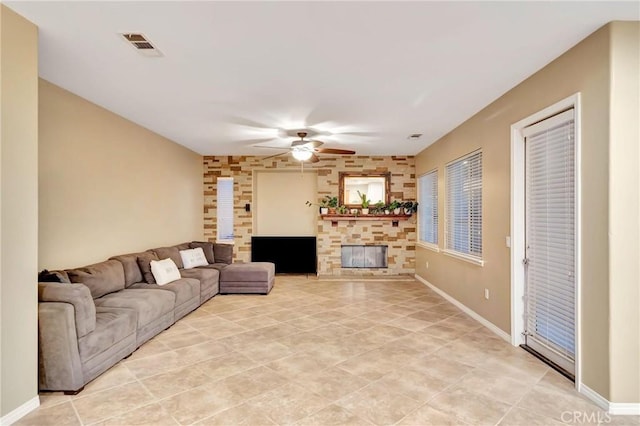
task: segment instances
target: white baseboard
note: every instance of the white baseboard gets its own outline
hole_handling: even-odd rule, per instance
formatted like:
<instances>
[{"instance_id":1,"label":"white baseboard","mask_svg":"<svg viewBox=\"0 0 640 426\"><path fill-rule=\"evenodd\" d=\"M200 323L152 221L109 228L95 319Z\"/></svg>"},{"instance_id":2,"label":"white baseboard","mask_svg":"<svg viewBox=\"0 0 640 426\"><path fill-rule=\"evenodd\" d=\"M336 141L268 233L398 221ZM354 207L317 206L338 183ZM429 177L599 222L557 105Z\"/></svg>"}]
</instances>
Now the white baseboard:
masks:
<instances>
[{"instance_id":1,"label":"white baseboard","mask_svg":"<svg viewBox=\"0 0 640 426\"><path fill-rule=\"evenodd\" d=\"M20 419L32 411L39 407L40 403L39 396L35 396L35 397L0 418L0 426L8 426L12 424Z\"/></svg>"},{"instance_id":2,"label":"white baseboard","mask_svg":"<svg viewBox=\"0 0 640 426\"><path fill-rule=\"evenodd\" d=\"M438 288L420 276L416 274L415 278L464 312L485 327L504 340L511 344L511 336L507 333L483 317L442 290Z\"/></svg>"},{"instance_id":3,"label":"white baseboard","mask_svg":"<svg viewBox=\"0 0 640 426\"><path fill-rule=\"evenodd\" d=\"M578 388L579 392L593 402L599 407L612 415L640 415L640 403L614 403L609 401L583 383L581 383ZM511 336L507 333L472 310L442 290L438 288L420 276L416 274L415 278L437 293L451 303L494 333L506 341L511 344Z\"/></svg>"},{"instance_id":4,"label":"white baseboard","mask_svg":"<svg viewBox=\"0 0 640 426\"><path fill-rule=\"evenodd\" d=\"M612 415L633 415L637 416L640 415L640 403L617 403L611 402L592 389L582 383L579 388L579 392L596 404L598 406Z\"/></svg>"},{"instance_id":5,"label":"white baseboard","mask_svg":"<svg viewBox=\"0 0 640 426\"><path fill-rule=\"evenodd\" d=\"M596 404L597 406L606 411L609 411L610 402L605 398L598 393L587 386L582 382L578 387L578 392L580 393Z\"/></svg>"},{"instance_id":6,"label":"white baseboard","mask_svg":"<svg viewBox=\"0 0 640 426\"><path fill-rule=\"evenodd\" d=\"M640 403L615 403L609 402L609 413L615 415L627 415L640 416Z\"/></svg>"}]
</instances>

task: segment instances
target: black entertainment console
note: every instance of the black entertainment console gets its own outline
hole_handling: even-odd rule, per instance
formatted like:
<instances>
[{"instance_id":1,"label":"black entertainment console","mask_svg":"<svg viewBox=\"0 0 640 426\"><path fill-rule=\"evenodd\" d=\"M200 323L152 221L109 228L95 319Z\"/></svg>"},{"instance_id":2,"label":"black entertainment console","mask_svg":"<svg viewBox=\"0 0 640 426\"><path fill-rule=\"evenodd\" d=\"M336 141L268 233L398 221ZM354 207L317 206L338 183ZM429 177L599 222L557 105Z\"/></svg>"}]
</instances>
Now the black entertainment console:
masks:
<instances>
[{"instance_id":1,"label":"black entertainment console","mask_svg":"<svg viewBox=\"0 0 640 426\"><path fill-rule=\"evenodd\" d=\"M251 240L251 260L254 262L274 262L276 273L302 273L306 274L317 273L317 260L316 237L278 236L253 236Z\"/></svg>"}]
</instances>

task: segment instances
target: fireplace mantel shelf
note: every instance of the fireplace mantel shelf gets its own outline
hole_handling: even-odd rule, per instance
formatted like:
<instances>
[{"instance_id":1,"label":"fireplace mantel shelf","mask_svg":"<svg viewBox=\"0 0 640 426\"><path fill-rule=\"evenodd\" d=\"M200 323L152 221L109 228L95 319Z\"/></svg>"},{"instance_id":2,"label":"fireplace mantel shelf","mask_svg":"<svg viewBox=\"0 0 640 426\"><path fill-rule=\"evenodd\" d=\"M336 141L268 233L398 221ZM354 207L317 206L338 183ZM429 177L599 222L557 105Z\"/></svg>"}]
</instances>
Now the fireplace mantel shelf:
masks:
<instances>
[{"instance_id":1,"label":"fireplace mantel shelf","mask_svg":"<svg viewBox=\"0 0 640 426\"><path fill-rule=\"evenodd\" d=\"M407 220L413 215L368 215L338 214L327 214L320 217L324 220L331 221L333 226L337 226L339 221L350 221L354 220L359 221L392 221L392 226L397 227L400 220Z\"/></svg>"}]
</instances>

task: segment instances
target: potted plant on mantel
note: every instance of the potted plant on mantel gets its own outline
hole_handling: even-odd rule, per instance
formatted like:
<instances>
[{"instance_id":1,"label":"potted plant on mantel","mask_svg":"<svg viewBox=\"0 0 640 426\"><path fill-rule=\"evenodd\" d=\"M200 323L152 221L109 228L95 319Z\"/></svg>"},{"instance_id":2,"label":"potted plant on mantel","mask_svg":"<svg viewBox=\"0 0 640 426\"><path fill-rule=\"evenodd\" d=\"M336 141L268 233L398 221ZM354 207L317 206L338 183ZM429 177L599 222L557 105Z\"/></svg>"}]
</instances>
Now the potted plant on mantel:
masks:
<instances>
[{"instance_id":1,"label":"potted plant on mantel","mask_svg":"<svg viewBox=\"0 0 640 426\"><path fill-rule=\"evenodd\" d=\"M362 194L358 189L358 194L361 199L361 204L362 208L361 212L364 216L369 214L369 210L370 200L368 199L366 194Z\"/></svg>"},{"instance_id":2,"label":"potted plant on mantel","mask_svg":"<svg viewBox=\"0 0 640 426\"><path fill-rule=\"evenodd\" d=\"M324 197L327 201L327 205L329 214L335 214L338 206L338 198L335 196L332 197L328 195Z\"/></svg>"},{"instance_id":3,"label":"potted plant on mantel","mask_svg":"<svg viewBox=\"0 0 640 426\"><path fill-rule=\"evenodd\" d=\"M313 203L306 201L306 206L311 206L315 205L319 207L321 215L331 214L335 214L338 202L337 197L333 197L326 195L320 202L319 204Z\"/></svg>"},{"instance_id":4,"label":"potted plant on mantel","mask_svg":"<svg viewBox=\"0 0 640 426\"><path fill-rule=\"evenodd\" d=\"M310 201L306 201L306 205L310 207L314 205L319 207L320 213L324 215L329 213L328 212L328 204L326 198L320 201L320 203L311 203Z\"/></svg>"},{"instance_id":5,"label":"potted plant on mantel","mask_svg":"<svg viewBox=\"0 0 640 426\"><path fill-rule=\"evenodd\" d=\"M384 203L385 202L380 201L379 202L375 204L375 214L380 215L382 215L385 211L386 207Z\"/></svg>"},{"instance_id":6,"label":"potted plant on mantel","mask_svg":"<svg viewBox=\"0 0 640 426\"><path fill-rule=\"evenodd\" d=\"M394 213L394 215L399 215L401 211L402 203L399 201L395 200L391 202L388 209Z\"/></svg>"},{"instance_id":7,"label":"potted plant on mantel","mask_svg":"<svg viewBox=\"0 0 640 426\"><path fill-rule=\"evenodd\" d=\"M406 201L401 205L404 209L405 214L410 215L416 212L417 212L418 206L418 202L410 201Z\"/></svg>"}]
</instances>

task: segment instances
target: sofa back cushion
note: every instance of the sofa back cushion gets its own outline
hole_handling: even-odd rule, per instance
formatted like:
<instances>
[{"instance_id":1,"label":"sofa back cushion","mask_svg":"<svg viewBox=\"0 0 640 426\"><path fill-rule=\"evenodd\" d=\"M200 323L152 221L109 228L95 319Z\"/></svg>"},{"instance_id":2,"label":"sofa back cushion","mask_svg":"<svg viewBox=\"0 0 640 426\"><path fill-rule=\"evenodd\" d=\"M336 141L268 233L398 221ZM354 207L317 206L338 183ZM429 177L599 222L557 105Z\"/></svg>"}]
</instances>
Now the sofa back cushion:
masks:
<instances>
[{"instance_id":1,"label":"sofa back cushion","mask_svg":"<svg viewBox=\"0 0 640 426\"><path fill-rule=\"evenodd\" d=\"M152 251L146 251L148 252L139 253L137 258L137 262L141 271L143 275L144 280L149 284L155 284L156 282L151 270L150 262L153 260L159 260L157 255Z\"/></svg>"},{"instance_id":2,"label":"sofa back cushion","mask_svg":"<svg viewBox=\"0 0 640 426\"><path fill-rule=\"evenodd\" d=\"M213 248L214 250L214 255L216 263L220 263L231 264L233 260L233 244L221 244L215 243Z\"/></svg>"},{"instance_id":3,"label":"sofa back cushion","mask_svg":"<svg viewBox=\"0 0 640 426\"><path fill-rule=\"evenodd\" d=\"M214 244L210 242L201 242L195 241L191 243L190 242L190 247L193 248L202 248L208 263L211 264L215 263L214 246Z\"/></svg>"},{"instance_id":4,"label":"sofa back cushion","mask_svg":"<svg viewBox=\"0 0 640 426\"><path fill-rule=\"evenodd\" d=\"M125 287L129 287L133 284L145 281L144 280L142 272L138 264L137 259L140 253L130 253L132 254L127 254L115 256L111 257L110 259L116 260L122 263L125 275Z\"/></svg>"},{"instance_id":5,"label":"sofa back cushion","mask_svg":"<svg viewBox=\"0 0 640 426\"><path fill-rule=\"evenodd\" d=\"M93 298L96 299L106 294L118 291L125 288L125 276L122 263L116 260L109 260L107 261L67 271L69 277L72 283L81 283L86 285L89 289Z\"/></svg>"},{"instance_id":6,"label":"sofa back cushion","mask_svg":"<svg viewBox=\"0 0 640 426\"><path fill-rule=\"evenodd\" d=\"M162 259L171 258L178 268L181 269L184 267L182 261L179 250L176 246L172 246L168 247L155 248L151 250L157 255L158 259Z\"/></svg>"},{"instance_id":7,"label":"sofa back cushion","mask_svg":"<svg viewBox=\"0 0 640 426\"><path fill-rule=\"evenodd\" d=\"M176 248L180 251L181 250L187 250L193 247L190 246L190 242L186 242L173 246Z\"/></svg>"}]
</instances>

